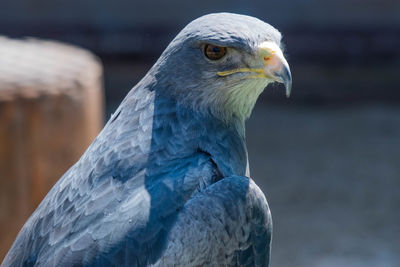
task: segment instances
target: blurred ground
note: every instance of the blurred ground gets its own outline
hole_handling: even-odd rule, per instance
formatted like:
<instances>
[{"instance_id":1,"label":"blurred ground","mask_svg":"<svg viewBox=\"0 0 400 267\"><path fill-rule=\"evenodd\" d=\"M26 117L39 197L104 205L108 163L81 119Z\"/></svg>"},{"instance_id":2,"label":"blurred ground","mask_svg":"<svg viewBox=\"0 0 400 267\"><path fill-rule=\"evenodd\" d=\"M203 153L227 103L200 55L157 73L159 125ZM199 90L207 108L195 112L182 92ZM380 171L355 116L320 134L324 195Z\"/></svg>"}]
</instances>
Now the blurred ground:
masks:
<instances>
[{"instance_id":1,"label":"blurred ground","mask_svg":"<svg viewBox=\"0 0 400 267\"><path fill-rule=\"evenodd\" d=\"M399 156L400 142L400 106L375 105L320 107L299 107L288 105L257 105L247 125L247 138L252 176L266 194L273 215L274 231L272 258L272 266L345 267L368 267L394 267L400 265L400 178L400 160Z\"/></svg>"}]
</instances>

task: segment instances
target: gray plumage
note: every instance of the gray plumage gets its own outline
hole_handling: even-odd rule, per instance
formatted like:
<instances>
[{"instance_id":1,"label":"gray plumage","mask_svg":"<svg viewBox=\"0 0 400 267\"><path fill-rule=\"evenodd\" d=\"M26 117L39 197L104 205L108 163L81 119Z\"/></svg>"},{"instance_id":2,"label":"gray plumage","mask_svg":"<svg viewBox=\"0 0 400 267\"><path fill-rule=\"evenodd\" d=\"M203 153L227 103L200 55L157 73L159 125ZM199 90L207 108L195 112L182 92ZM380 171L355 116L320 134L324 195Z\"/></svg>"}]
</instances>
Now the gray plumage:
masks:
<instances>
[{"instance_id":1,"label":"gray plumage","mask_svg":"<svg viewBox=\"0 0 400 267\"><path fill-rule=\"evenodd\" d=\"M226 77L218 76L217 72L237 68L248 68L257 63L255 47L266 40L280 46L281 37L278 31L266 23L251 17L225 13L207 15L192 22L178 34L144 78L132 89L98 136L76 164L68 170L47 195L37 209L25 224L1 266L205 266L268 266L269 260L272 225L269 209L263 193L249 177L244 131L244 123L251 111L258 96L271 79L246 79L246 75L241 73ZM207 43L229 47L229 52L223 59L213 62L205 58L202 48Z\"/></svg>"}]
</instances>

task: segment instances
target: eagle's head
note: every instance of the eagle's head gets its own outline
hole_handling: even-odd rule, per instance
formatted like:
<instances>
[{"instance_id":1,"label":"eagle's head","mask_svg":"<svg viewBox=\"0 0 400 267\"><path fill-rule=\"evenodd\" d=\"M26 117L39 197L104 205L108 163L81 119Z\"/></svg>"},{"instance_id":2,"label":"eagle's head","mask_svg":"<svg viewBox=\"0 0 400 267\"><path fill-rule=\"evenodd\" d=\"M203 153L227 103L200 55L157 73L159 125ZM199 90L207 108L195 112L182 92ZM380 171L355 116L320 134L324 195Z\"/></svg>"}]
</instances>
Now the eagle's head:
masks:
<instances>
[{"instance_id":1,"label":"eagle's head","mask_svg":"<svg viewBox=\"0 0 400 267\"><path fill-rule=\"evenodd\" d=\"M258 97L267 85L274 82L284 83L286 90L286 95L289 97L292 83L290 70L282 51L281 36L280 32L267 23L253 17L228 13L217 13L203 16L189 23L171 42L153 68L153 73L158 81L164 84L163 90L174 97L183 105L201 112L208 112L225 121L229 121L233 116L243 121L249 117Z\"/></svg>"}]
</instances>

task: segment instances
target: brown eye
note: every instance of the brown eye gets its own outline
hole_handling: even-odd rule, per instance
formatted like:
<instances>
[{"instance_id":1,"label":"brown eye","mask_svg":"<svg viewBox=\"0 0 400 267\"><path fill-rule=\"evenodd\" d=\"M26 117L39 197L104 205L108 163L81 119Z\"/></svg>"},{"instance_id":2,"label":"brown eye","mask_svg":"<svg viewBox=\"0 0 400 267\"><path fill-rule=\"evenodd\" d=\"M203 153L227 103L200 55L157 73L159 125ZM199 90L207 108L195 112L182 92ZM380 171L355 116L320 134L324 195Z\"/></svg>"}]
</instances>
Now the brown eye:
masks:
<instances>
[{"instance_id":1,"label":"brown eye","mask_svg":"<svg viewBox=\"0 0 400 267\"><path fill-rule=\"evenodd\" d=\"M211 60L217 60L222 58L226 53L227 49L226 47L216 46L211 44L207 44L204 48L204 52L206 57Z\"/></svg>"}]
</instances>

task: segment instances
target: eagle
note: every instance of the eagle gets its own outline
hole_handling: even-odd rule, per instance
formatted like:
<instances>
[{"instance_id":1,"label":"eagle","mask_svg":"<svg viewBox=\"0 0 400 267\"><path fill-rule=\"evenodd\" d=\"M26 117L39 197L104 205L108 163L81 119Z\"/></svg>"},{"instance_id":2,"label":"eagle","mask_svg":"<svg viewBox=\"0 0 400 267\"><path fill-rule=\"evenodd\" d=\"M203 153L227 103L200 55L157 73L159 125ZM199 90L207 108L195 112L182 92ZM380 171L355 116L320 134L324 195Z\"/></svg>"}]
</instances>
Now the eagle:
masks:
<instances>
[{"instance_id":1,"label":"eagle","mask_svg":"<svg viewBox=\"0 0 400 267\"><path fill-rule=\"evenodd\" d=\"M97 137L81 157L57 182L24 225L4 260L1 266L240 266L269 266L272 231L271 214L264 194L250 177L245 137L245 121L250 115L258 97L269 83L283 83L289 97L292 81L289 66L283 54L280 32L270 25L254 17L228 13L216 13L203 16L191 22L174 38L149 71L130 91Z\"/></svg>"}]
</instances>

